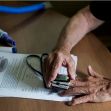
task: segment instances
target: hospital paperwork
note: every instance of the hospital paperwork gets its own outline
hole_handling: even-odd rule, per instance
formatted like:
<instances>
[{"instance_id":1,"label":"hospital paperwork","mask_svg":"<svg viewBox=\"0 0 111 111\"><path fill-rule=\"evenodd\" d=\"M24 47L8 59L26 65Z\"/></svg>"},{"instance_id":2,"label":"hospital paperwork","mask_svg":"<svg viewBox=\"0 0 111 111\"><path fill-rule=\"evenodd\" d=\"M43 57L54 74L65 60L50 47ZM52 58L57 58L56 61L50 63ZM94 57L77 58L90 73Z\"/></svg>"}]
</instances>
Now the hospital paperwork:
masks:
<instances>
[{"instance_id":1,"label":"hospital paperwork","mask_svg":"<svg viewBox=\"0 0 111 111\"><path fill-rule=\"evenodd\" d=\"M16 97L25 98L40 99L44 100L61 101L69 101L73 98L71 97L61 97L59 96L55 93L51 93L49 89L44 88L43 82L42 78L33 74L34 72L27 66L26 61L26 56L29 54L20 54L6 53L0 52L0 57L2 57L8 59L8 63L4 71L2 72L0 72L0 97ZM38 69L40 69L39 62L35 61L32 61L33 65L34 63L36 67L37 66ZM75 61L77 64L77 58L75 55Z\"/></svg>"}]
</instances>

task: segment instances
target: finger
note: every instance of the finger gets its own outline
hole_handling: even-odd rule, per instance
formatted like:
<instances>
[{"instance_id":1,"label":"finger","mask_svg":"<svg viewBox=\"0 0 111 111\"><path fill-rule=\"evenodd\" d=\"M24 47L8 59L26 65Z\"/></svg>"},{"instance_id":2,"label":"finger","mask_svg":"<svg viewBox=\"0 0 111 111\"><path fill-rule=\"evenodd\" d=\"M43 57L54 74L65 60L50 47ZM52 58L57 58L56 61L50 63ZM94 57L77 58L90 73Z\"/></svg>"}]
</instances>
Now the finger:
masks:
<instances>
[{"instance_id":1,"label":"finger","mask_svg":"<svg viewBox=\"0 0 111 111\"><path fill-rule=\"evenodd\" d=\"M47 57L44 61L44 71L46 72L44 72L47 78L49 75L49 70L51 69L50 65L52 61L48 58Z\"/></svg>"},{"instance_id":2,"label":"finger","mask_svg":"<svg viewBox=\"0 0 111 111\"><path fill-rule=\"evenodd\" d=\"M103 76L93 70L91 66L89 65L88 67L88 71L89 75L97 78L103 78Z\"/></svg>"},{"instance_id":3,"label":"finger","mask_svg":"<svg viewBox=\"0 0 111 111\"><path fill-rule=\"evenodd\" d=\"M47 84L47 72L46 74L47 70L47 61L45 59L42 66L42 69L43 79L44 87L48 87Z\"/></svg>"},{"instance_id":4,"label":"finger","mask_svg":"<svg viewBox=\"0 0 111 111\"><path fill-rule=\"evenodd\" d=\"M67 68L68 74L70 78L70 79L75 80L76 75L75 72L75 64L71 61L69 62L67 62Z\"/></svg>"},{"instance_id":5,"label":"finger","mask_svg":"<svg viewBox=\"0 0 111 111\"><path fill-rule=\"evenodd\" d=\"M49 61L47 57L44 61L44 72L46 77L48 77L48 73L50 68L50 59Z\"/></svg>"},{"instance_id":6,"label":"finger","mask_svg":"<svg viewBox=\"0 0 111 111\"><path fill-rule=\"evenodd\" d=\"M77 98L73 98L72 101L67 103L67 105L71 105L69 106L74 105L75 105L88 102L92 102L94 99L94 94L89 94L91 95L87 95Z\"/></svg>"},{"instance_id":7,"label":"finger","mask_svg":"<svg viewBox=\"0 0 111 111\"><path fill-rule=\"evenodd\" d=\"M50 73L48 72L50 72L52 63L53 57L50 57L50 55L46 58L45 59L43 64L44 66L44 71L43 69L44 73L43 71L45 82L47 87L50 87L51 84L48 85L48 81Z\"/></svg>"},{"instance_id":8,"label":"finger","mask_svg":"<svg viewBox=\"0 0 111 111\"><path fill-rule=\"evenodd\" d=\"M69 84L69 86L74 87L83 86L87 86L87 82L83 82L79 80L71 80Z\"/></svg>"},{"instance_id":9,"label":"finger","mask_svg":"<svg viewBox=\"0 0 111 111\"><path fill-rule=\"evenodd\" d=\"M86 87L77 87L73 88L69 88L69 89L64 91L59 94L61 96L71 96L83 94L89 94L90 92L88 88Z\"/></svg>"},{"instance_id":10,"label":"finger","mask_svg":"<svg viewBox=\"0 0 111 111\"><path fill-rule=\"evenodd\" d=\"M61 66L62 66L62 62L63 62L61 58L57 57L52 64L52 68L50 72L50 76L48 81L51 82L51 81L55 80Z\"/></svg>"},{"instance_id":11,"label":"finger","mask_svg":"<svg viewBox=\"0 0 111 111\"><path fill-rule=\"evenodd\" d=\"M48 87L47 82L48 82L48 78L49 76L47 72L48 72L49 66L48 59L46 58L43 63L43 69L42 67L43 77L44 81L46 85L46 87Z\"/></svg>"},{"instance_id":12,"label":"finger","mask_svg":"<svg viewBox=\"0 0 111 111\"><path fill-rule=\"evenodd\" d=\"M47 73L48 61L46 57L43 62L43 73L47 74L45 73Z\"/></svg>"}]
</instances>

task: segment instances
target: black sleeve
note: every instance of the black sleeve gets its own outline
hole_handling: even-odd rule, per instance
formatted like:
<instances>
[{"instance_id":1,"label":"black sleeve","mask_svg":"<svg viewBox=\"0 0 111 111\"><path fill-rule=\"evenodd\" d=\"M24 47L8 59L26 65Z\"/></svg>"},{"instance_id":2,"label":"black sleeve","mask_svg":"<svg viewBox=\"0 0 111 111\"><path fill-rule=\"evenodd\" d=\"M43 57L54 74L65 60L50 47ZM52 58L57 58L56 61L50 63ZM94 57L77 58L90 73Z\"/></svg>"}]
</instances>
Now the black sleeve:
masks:
<instances>
[{"instance_id":1,"label":"black sleeve","mask_svg":"<svg viewBox=\"0 0 111 111\"><path fill-rule=\"evenodd\" d=\"M104 21L111 21L111 1L94 1L90 3L90 10L93 15L97 18Z\"/></svg>"}]
</instances>

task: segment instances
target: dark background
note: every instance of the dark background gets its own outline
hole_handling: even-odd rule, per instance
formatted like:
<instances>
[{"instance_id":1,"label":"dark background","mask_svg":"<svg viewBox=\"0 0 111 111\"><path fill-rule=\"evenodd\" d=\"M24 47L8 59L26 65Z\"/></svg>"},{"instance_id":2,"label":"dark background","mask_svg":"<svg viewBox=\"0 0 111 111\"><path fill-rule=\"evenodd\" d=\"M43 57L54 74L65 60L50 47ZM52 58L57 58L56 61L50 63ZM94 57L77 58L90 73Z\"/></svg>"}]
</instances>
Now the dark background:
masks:
<instances>
[{"instance_id":1,"label":"dark background","mask_svg":"<svg viewBox=\"0 0 111 111\"><path fill-rule=\"evenodd\" d=\"M77 11L86 6L91 2L89 1L50 1L50 2L53 6L53 10L54 10L66 16L70 17L74 15L74 13L75 15ZM111 22L107 22L109 23L106 23L101 26L95 30L93 31L97 36L106 46L110 51L111 49ZM30 5L32 4L39 3L39 1L0 1L0 5L16 6ZM8 21L8 18L7 19Z\"/></svg>"}]
</instances>

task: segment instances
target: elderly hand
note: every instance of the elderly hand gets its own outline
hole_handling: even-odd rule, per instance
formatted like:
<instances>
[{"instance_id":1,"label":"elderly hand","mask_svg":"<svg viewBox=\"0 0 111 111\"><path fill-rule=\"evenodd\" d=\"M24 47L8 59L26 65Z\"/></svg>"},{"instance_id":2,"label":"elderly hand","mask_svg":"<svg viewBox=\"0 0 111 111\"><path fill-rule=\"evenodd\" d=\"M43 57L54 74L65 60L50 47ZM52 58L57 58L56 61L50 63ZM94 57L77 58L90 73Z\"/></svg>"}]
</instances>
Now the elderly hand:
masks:
<instances>
[{"instance_id":1,"label":"elderly hand","mask_svg":"<svg viewBox=\"0 0 111 111\"><path fill-rule=\"evenodd\" d=\"M62 65L66 67L67 67L68 75L70 78L71 79L75 79L75 74L74 76L75 70L74 63L70 54L70 53L64 50L58 50L60 51L56 50L51 53L49 55L46 59L45 62L45 75L46 77L45 78L47 86L50 87L50 85L51 81L55 80L59 70L60 69Z\"/></svg>"},{"instance_id":2,"label":"elderly hand","mask_svg":"<svg viewBox=\"0 0 111 111\"><path fill-rule=\"evenodd\" d=\"M70 87L69 89L65 91L60 94L61 96L70 95L70 96L79 95L79 97L77 98L74 97L71 102L68 102L68 105L74 105L82 103L91 102L100 102L111 101L111 80L110 80L106 78L101 75L100 75L94 71L91 67L90 65L88 68L89 75L85 81L76 80L72 80L70 83Z\"/></svg>"}]
</instances>

